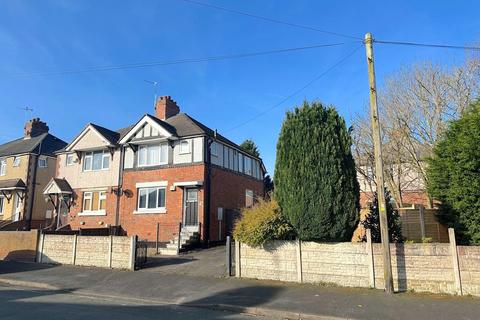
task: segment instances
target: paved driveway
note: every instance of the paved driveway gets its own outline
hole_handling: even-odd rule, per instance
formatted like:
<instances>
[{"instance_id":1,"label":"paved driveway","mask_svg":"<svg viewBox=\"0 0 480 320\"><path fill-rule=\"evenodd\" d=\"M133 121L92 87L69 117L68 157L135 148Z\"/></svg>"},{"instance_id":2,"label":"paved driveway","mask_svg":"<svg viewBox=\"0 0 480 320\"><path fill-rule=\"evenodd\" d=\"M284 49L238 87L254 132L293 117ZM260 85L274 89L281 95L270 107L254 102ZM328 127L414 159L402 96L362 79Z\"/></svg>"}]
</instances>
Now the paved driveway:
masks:
<instances>
[{"instance_id":1,"label":"paved driveway","mask_svg":"<svg viewBox=\"0 0 480 320\"><path fill-rule=\"evenodd\" d=\"M171 257L167 256L152 256L147 258L147 264L139 272L152 272L164 274L169 274L184 275L206 277L213 277L217 278L224 277L226 268L225 266L226 254L225 246L219 246L207 249L200 249L183 254L179 256L175 256Z\"/></svg>"}]
</instances>

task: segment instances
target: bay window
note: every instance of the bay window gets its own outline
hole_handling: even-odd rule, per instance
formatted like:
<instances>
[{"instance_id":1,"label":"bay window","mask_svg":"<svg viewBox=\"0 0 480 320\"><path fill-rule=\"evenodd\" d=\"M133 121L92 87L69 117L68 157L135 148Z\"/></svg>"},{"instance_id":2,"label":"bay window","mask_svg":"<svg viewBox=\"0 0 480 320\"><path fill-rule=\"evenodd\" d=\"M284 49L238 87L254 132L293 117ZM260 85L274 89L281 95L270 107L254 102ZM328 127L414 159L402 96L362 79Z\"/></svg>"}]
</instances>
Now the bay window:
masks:
<instances>
[{"instance_id":1,"label":"bay window","mask_svg":"<svg viewBox=\"0 0 480 320\"><path fill-rule=\"evenodd\" d=\"M161 144L143 145L138 148L137 162L138 166L151 166L167 164L168 162L168 143L163 143Z\"/></svg>"}]
</instances>

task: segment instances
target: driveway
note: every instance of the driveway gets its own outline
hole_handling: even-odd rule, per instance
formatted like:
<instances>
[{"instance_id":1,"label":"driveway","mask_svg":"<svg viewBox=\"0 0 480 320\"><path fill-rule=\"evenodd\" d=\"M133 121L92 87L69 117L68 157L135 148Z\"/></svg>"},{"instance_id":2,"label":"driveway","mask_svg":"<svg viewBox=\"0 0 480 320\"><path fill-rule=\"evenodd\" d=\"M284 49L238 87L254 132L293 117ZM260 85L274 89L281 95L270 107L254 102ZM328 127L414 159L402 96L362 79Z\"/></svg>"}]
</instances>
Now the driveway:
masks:
<instances>
[{"instance_id":1,"label":"driveway","mask_svg":"<svg viewBox=\"0 0 480 320\"><path fill-rule=\"evenodd\" d=\"M225 266L226 254L225 246L219 246L207 249L200 249L176 256L160 256L160 255L148 257L147 263L139 272L148 272L164 274L186 275L200 277L213 277L217 278L224 277L226 268Z\"/></svg>"}]
</instances>

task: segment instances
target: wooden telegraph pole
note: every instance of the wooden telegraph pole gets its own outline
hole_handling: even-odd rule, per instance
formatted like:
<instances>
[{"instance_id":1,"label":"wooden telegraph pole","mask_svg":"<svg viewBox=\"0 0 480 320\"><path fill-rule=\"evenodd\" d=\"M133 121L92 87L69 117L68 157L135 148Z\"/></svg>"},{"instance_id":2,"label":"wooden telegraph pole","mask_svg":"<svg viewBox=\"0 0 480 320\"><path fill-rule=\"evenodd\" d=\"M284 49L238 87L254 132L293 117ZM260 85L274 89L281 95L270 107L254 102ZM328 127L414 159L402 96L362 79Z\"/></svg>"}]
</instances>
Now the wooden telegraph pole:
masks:
<instances>
[{"instance_id":1,"label":"wooden telegraph pole","mask_svg":"<svg viewBox=\"0 0 480 320\"><path fill-rule=\"evenodd\" d=\"M373 38L371 33L367 33L365 36L365 41L368 69L370 92L370 108L375 160L376 190L377 190L379 211L381 237L384 272L385 291L390 294L394 292L393 285L393 281L391 263L391 259L388 228L386 210L386 203L384 185L384 176L382 155L381 136L377 103L377 96L375 75L373 51Z\"/></svg>"}]
</instances>

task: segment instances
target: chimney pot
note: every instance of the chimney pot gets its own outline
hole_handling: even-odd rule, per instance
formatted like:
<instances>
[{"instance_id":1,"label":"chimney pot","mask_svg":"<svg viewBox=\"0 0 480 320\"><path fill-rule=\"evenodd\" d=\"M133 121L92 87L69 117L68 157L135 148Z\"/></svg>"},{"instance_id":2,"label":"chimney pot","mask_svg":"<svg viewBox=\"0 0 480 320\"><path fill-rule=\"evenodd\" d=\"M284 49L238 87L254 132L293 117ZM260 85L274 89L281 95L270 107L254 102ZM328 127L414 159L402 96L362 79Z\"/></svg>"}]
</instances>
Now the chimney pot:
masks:
<instances>
[{"instance_id":1,"label":"chimney pot","mask_svg":"<svg viewBox=\"0 0 480 320\"><path fill-rule=\"evenodd\" d=\"M162 96L157 99L155 107L155 113L156 117L162 120L165 120L171 117L176 115L180 112L180 108L179 107L175 101L171 99L171 96Z\"/></svg>"}]
</instances>

